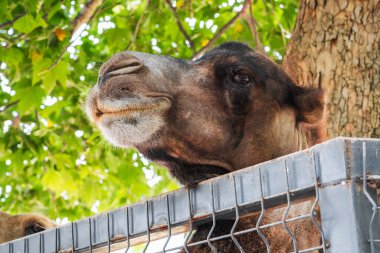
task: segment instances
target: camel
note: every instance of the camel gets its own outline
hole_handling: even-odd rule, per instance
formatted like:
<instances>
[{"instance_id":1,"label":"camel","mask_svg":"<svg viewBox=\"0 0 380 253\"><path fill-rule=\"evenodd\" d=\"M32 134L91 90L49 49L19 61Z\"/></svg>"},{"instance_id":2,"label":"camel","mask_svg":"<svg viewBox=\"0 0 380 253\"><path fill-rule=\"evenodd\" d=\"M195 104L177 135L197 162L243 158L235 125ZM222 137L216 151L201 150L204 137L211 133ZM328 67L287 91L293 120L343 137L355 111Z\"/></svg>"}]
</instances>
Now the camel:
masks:
<instances>
[{"instance_id":1,"label":"camel","mask_svg":"<svg viewBox=\"0 0 380 253\"><path fill-rule=\"evenodd\" d=\"M207 52L199 60L189 61L165 56L127 51L117 53L100 67L98 81L89 94L86 104L86 112L91 121L97 126L108 141L119 147L135 147L147 158L167 167L172 176L184 185L189 185L307 148L324 140L324 113L325 109L324 94L323 90L298 87L276 63L242 43L228 42ZM287 252L292 249L291 238L277 227L264 232L269 239L272 252ZM246 252L265 252L265 246L257 233L250 233L238 238ZM295 225L294 229L300 232L296 236L310 232L299 249L315 244L319 246L319 237L309 223L304 222L302 226ZM212 243L219 252L241 252L230 239ZM213 235L229 234L233 221L223 220L218 222ZM199 227L191 240L195 241L205 239L210 229L210 223ZM193 247L191 252L212 252L208 244ZM241 222L240 227L256 224L257 216ZM281 212L272 211L272 217L278 217ZM298 210L289 212L295 214Z\"/></svg>"},{"instance_id":2,"label":"camel","mask_svg":"<svg viewBox=\"0 0 380 253\"><path fill-rule=\"evenodd\" d=\"M27 214L11 215L0 211L0 244L22 237L36 233L38 233L50 228L56 227L56 224L49 219L42 215L38 214Z\"/></svg>"}]
</instances>

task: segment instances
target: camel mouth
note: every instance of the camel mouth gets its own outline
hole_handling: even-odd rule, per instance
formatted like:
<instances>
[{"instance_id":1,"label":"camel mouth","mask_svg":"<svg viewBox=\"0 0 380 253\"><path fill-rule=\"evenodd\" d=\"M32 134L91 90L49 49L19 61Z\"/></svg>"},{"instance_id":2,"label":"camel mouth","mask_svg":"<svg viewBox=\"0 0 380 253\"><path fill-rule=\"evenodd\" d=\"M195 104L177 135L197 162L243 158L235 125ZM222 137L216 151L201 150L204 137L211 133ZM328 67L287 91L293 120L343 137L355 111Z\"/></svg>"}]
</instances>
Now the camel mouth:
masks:
<instances>
[{"instance_id":1,"label":"camel mouth","mask_svg":"<svg viewBox=\"0 0 380 253\"><path fill-rule=\"evenodd\" d=\"M164 111L171 107L171 99L164 97L156 97L150 98L138 99L118 99L120 100L112 99L99 99L94 98L92 102L88 111L91 119L95 122L98 122L106 118L111 117L138 117L142 115L149 114L159 113Z\"/></svg>"},{"instance_id":2,"label":"camel mouth","mask_svg":"<svg viewBox=\"0 0 380 253\"><path fill-rule=\"evenodd\" d=\"M137 112L143 113L142 112L156 111L155 110L165 109L167 107L167 103L164 102L160 103L154 102L152 103L143 103L139 105L135 105L127 106L123 108L116 107L114 108L107 107L105 108L101 105L96 108L96 116L100 117L108 115L113 115L117 116L118 115L123 116L123 115L127 116Z\"/></svg>"},{"instance_id":3,"label":"camel mouth","mask_svg":"<svg viewBox=\"0 0 380 253\"><path fill-rule=\"evenodd\" d=\"M140 143L148 140L166 124L165 117L165 113L171 108L172 100L168 97L160 95L153 96L154 94L149 96L145 95L137 95L131 94L120 97L115 96L111 98L106 96L103 97L99 95L99 91L95 89L88 97L86 104L86 113L91 121L100 129L105 139L114 145L122 148L134 146Z\"/></svg>"}]
</instances>

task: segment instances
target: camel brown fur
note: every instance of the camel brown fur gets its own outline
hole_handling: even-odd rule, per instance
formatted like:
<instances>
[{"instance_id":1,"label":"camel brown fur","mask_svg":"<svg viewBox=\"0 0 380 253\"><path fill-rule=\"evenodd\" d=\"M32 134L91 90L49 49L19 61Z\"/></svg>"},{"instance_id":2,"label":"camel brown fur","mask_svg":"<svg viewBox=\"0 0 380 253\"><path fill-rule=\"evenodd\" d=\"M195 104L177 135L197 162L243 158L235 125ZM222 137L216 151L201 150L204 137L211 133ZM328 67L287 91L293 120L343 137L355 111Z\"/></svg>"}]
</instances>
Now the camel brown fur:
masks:
<instances>
[{"instance_id":1,"label":"camel brown fur","mask_svg":"<svg viewBox=\"0 0 380 253\"><path fill-rule=\"evenodd\" d=\"M52 228L56 226L51 220L39 214L27 214L11 215L0 211L0 244L22 237L43 231L47 229Z\"/></svg>"},{"instance_id":2,"label":"camel brown fur","mask_svg":"<svg viewBox=\"0 0 380 253\"><path fill-rule=\"evenodd\" d=\"M213 49L197 61L189 61L168 57L128 51L116 54L100 68L98 83L89 94L86 107L89 118L99 127L106 139L118 147L135 147L144 155L150 159L166 166L174 177L184 185L188 185L297 151L306 148L323 140L324 92L320 90L298 87L277 64L243 44L230 42ZM248 252L255 252L254 248L261 250L263 245L254 233L249 233L247 238L240 238L247 243ZM287 235L286 243L278 239L270 245L279 245L275 252L280 252L292 243ZM218 242L219 252L235 252L229 246L238 249L227 240L225 244ZM202 234L208 232L210 227L205 225L198 229L192 240L200 238ZM228 233L230 221L219 221L222 233ZM273 228L265 232L269 236L276 237L282 233L279 228ZM255 217L241 223L255 223ZM197 252L210 252L201 246Z\"/></svg>"}]
</instances>

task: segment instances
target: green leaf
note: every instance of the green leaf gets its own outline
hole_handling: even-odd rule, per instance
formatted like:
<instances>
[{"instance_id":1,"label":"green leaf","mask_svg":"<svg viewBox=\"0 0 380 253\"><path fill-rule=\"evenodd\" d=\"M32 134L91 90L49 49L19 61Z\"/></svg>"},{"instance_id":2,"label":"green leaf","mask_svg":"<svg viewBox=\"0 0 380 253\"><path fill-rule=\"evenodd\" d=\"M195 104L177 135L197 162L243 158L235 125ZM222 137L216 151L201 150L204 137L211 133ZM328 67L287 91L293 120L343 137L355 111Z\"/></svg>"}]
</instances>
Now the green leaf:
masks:
<instances>
[{"instance_id":1,"label":"green leaf","mask_svg":"<svg viewBox=\"0 0 380 253\"><path fill-rule=\"evenodd\" d=\"M60 61L57 65L48 72L45 75L43 79L43 87L46 93L46 94L50 94L52 90L53 90L57 83L57 80L64 88L66 85L67 76L68 68L68 63L63 61Z\"/></svg>"},{"instance_id":2,"label":"green leaf","mask_svg":"<svg viewBox=\"0 0 380 253\"><path fill-rule=\"evenodd\" d=\"M45 189L49 189L60 194L64 189L65 180L59 172L53 169L50 169L43 175L42 180L42 184L43 184Z\"/></svg>"},{"instance_id":3,"label":"green leaf","mask_svg":"<svg viewBox=\"0 0 380 253\"><path fill-rule=\"evenodd\" d=\"M34 85L40 81L41 81L43 77L40 73L41 73L45 70L50 66L51 66L52 62L50 59L46 58L42 58L42 57L39 53L35 52L33 53L32 54L32 61L33 65L32 78L32 84Z\"/></svg>"},{"instance_id":4,"label":"green leaf","mask_svg":"<svg viewBox=\"0 0 380 253\"><path fill-rule=\"evenodd\" d=\"M35 18L30 14L26 14L26 15L17 20L12 27L16 30L23 33L29 33L33 31L35 29L40 26L45 27L48 25L46 23L38 14L36 18Z\"/></svg>"},{"instance_id":5,"label":"green leaf","mask_svg":"<svg viewBox=\"0 0 380 253\"><path fill-rule=\"evenodd\" d=\"M37 86L31 86L21 89L16 92L15 99L19 99L18 107L17 107L20 114L24 114L39 107L42 103L42 98L43 98L45 94L41 88Z\"/></svg>"},{"instance_id":6,"label":"green leaf","mask_svg":"<svg viewBox=\"0 0 380 253\"><path fill-rule=\"evenodd\" d=\"M17 66L21 63L22 63L24 56L24 54L20 49L12 47L13 48L8 49L5 53L5 61L9 64L13 64L11 65Z\"/></svg>"},{"instance_id":7,"label":"green leaf","mask_svg":"<svg viewBox=\"0 0 380 253\"><path fill-rule=\"evenodd\" d=\"M43 81L43 88L46 93L46 94L50 94L50 93L55 86L56 82L57 79L54 71L52 71L54 70L50 71L44 76Z\"/></svg>"},{"instance_id":8,"label":"green leaf","mask_svg":"<svg viewBox=\"0 0 380 253\"><path fill-rule=\"evenodd\" d=\"M50 22L50 20L54 15L57 11L61 10L61 4L62 6L61 2L56 2L50 9L47 17L49 20Z\"/></svg>"},{"instance_id":9,"label":"green leaf","mask_svg":"<svg viewBox=\"0 0 380 253\"><path fill-rule=\"evenodd\" d=\"M73 160L74 158L67 154L61 153L57 153L59 154L54 154L53 157L54 161L58 168L66 169L65 168L65 167L69 168L73 166L74 165Z\"/></svg>"},{"instance_id":10,"label":"green leaf","mask_svg":"<svg viewBox=\"0 0 380 253\"><path fill-rule=\"evenodd\" d=\"M66 86L67 74L69 70L69 63L64 61L60 61L57 65L52 71L54 71L58 81L59 81L61 85L65 87Z\"/></svg>"},{"instance_id":11,"label":"green leaf","mask_svg":"<svg viewBox=\"0 0 380 253\"><path fill-rule=\"evenodd\" d=\"M81 190L82 195L83 199L86 203L91 204L98 200L100 195L101 195L101 189L102 185L97 181L94 179L90 177L85 180L83 184L83 188Z\"/></svg>"},{"instance_id":12,"label":"green leaf","mask_svg":"<svg viewBox=\"0 0 380 253\"><path fill-rule=\"evenodd\" d=\"M0 22L7 20L5 19L9 17L9 13L7 9L8 1L9 0L4 0L0 1Z\"/></svg>"},{"instance_id":13,"label":"green leaf","mask_svg":"<svg viewBox=\"0 0 380 253\"><path fill-rule=\"evenodd\" d=\"M57 81L64 87L66 87L67 73L69 69L69 65L66 61L61 61L53 68L43 75L41 75L45 70L51 66L52 62L50 59L40 59L33 64L33 79L32 83L35 84L42 80L42 86L46 94L49 95L56 85Z\"/></svg>"},{"instance_id":14,"label":"green leaf","mask_svg":"<svg viewBox=\"0 0 380 253\"><path fill-rule=\"evenodd\" d=\"M37 19L35 19L39 26L43 27L44 28L48 27L47 26L47 24L43 18L39 15L37 15L36 18Z\"/></svg>"}]
</instances>

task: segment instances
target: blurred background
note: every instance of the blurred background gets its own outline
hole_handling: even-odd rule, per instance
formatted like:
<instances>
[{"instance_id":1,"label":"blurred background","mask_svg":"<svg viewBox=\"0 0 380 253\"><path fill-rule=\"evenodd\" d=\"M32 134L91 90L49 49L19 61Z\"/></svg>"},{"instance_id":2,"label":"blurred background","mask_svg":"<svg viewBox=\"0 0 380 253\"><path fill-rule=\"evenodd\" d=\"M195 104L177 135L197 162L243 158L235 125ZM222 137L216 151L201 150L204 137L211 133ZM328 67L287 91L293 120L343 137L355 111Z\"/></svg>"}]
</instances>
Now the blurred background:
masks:
<instances>
[{"instance_id":1,"label":"blurred background","mask_svg":"<svg viewBox=\"0 0 380 253\"><path fill-rule=\"evenodd\" d=\"M117 51L133 50L188 59L197 58L206 50L223 42L234 40L246 43L267 55L277 62L281 62L297 15L298 0L256 0L252 1L232 0L160 0L124 1L76 0L70 1L42 0L15 1L11 0L0 0L0 210L11 213L38 212L64 223L140 200L147 197L176 189L180 185L172 180L165 169L149 162L134 149L122 150L109 145L89 122L83 111L86 93L96 83L99 66Z\"/></svg>"}]
</instances>

